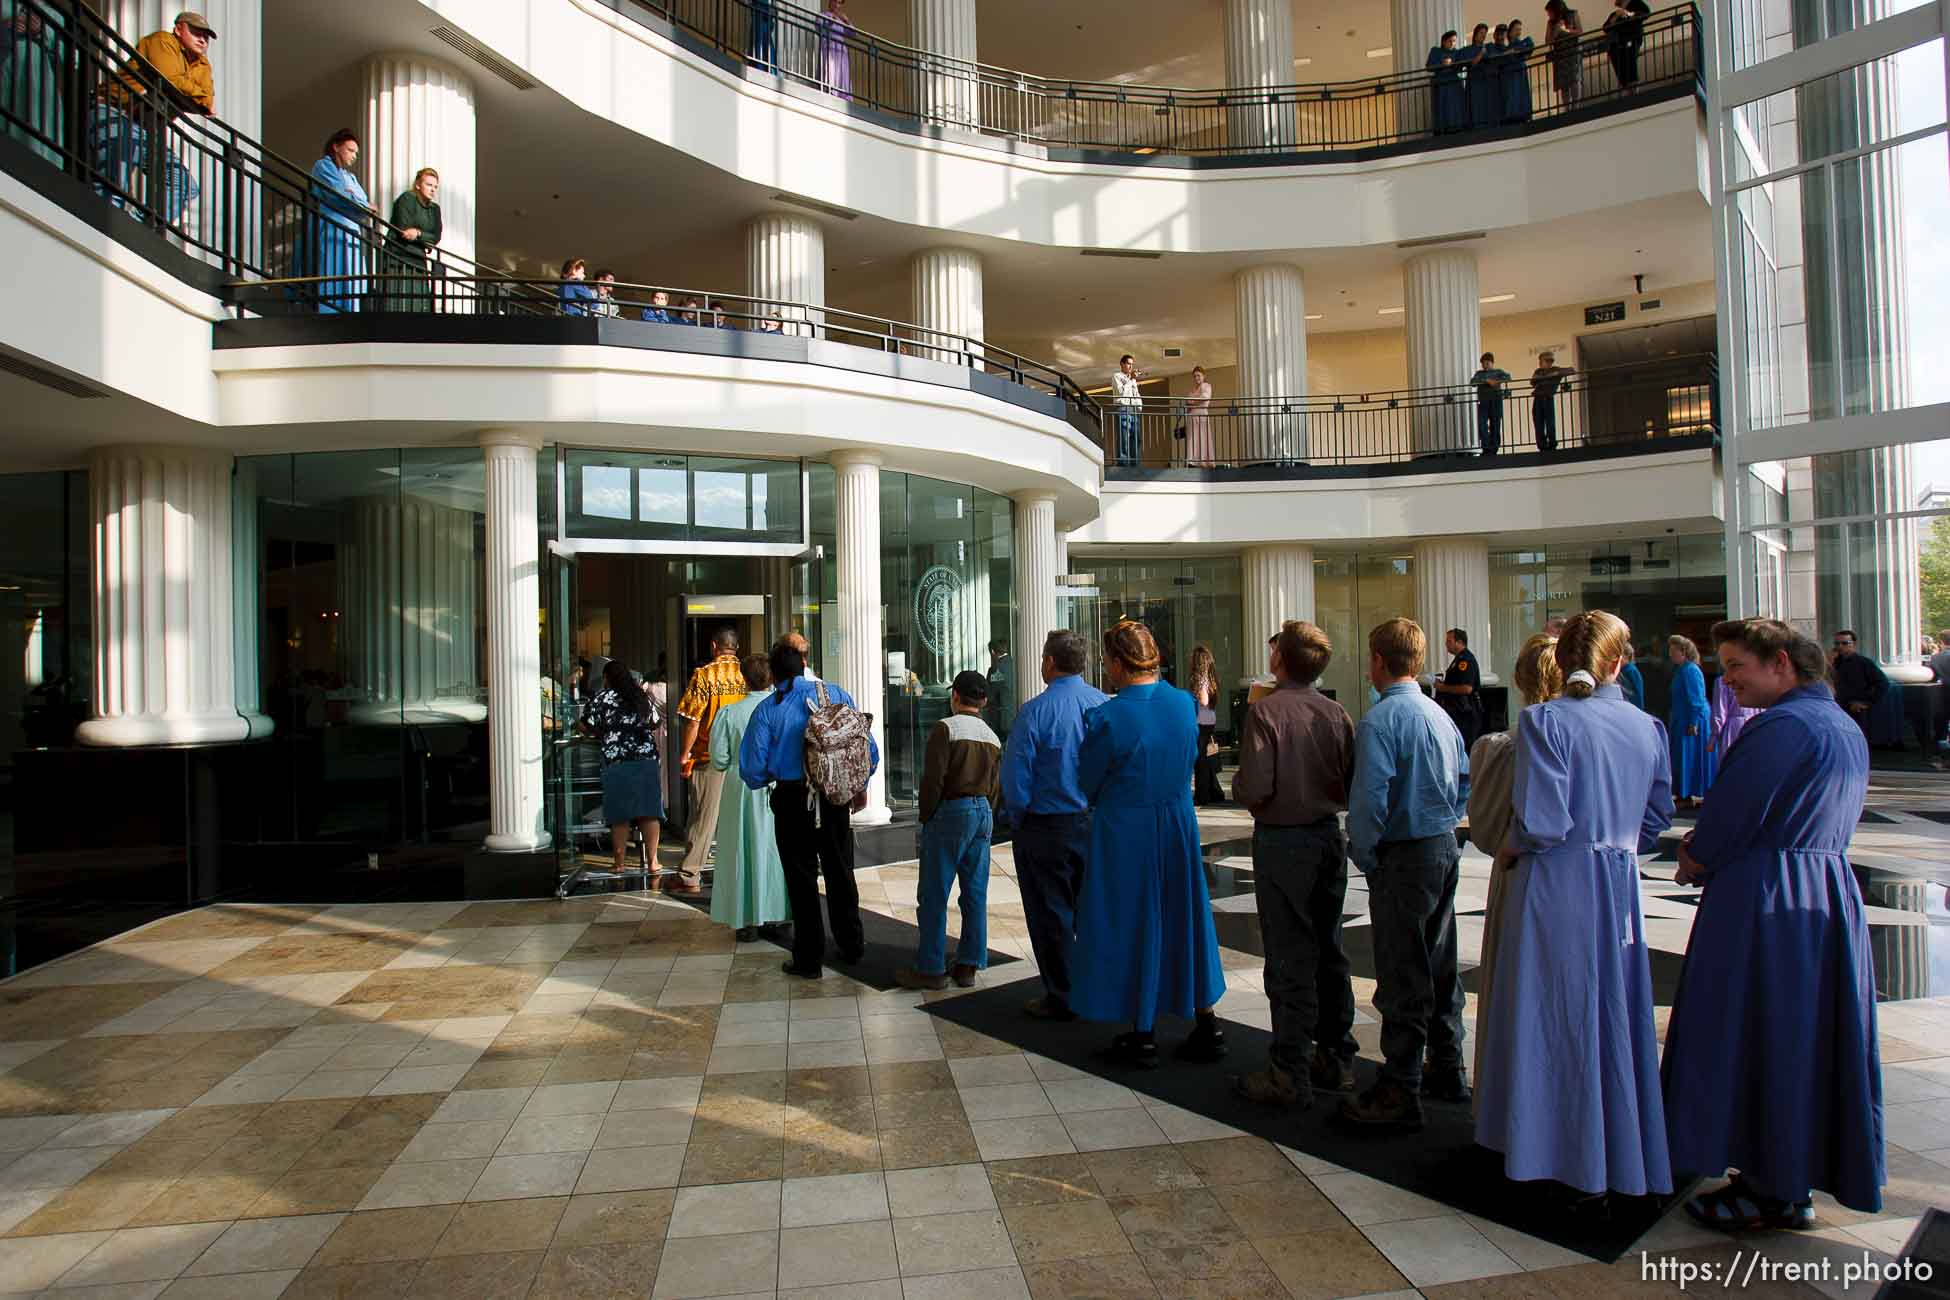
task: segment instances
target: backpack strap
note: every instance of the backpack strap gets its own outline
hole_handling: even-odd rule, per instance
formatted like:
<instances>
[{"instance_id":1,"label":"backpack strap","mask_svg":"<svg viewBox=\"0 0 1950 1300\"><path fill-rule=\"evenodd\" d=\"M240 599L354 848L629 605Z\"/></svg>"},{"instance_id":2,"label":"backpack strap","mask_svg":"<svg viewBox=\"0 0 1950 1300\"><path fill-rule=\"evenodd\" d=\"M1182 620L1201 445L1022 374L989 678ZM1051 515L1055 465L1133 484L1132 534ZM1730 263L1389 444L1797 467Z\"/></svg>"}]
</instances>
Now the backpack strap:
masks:
<instances>
[{"instance_id":1,"label":"backpack strap","mask_svg":"<svg viewBox=\"0 0 1950 1300\"><path fill-rule=\"evenodd\" d=\"M829 700L826 682L822 678L816 682L815 696L817 701L817 708L824 709L829 706Z\"/></svg>"}]
</instances>

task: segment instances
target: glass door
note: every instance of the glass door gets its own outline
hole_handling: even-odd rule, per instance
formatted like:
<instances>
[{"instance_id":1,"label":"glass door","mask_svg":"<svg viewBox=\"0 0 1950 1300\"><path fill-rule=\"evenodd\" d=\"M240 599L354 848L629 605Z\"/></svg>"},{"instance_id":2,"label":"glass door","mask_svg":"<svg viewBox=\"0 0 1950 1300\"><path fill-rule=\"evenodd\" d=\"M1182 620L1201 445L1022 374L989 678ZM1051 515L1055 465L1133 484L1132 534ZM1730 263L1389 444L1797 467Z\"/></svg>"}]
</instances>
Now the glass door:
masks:
<instances>
[{"instance_id":1,"label":"glass door","mask_svg":"<svg viewBox=\"0 0 1950 1300\"><path fill-rule=\"evenodd\" d=\"M547 757L545 768L545 817L557 853L558 869L565 877L581 865L584 850L591 847L591 836L607 835L600 821L600 756L591 742L577 731L581 709L596 688L587 664L580 660L574 643L579 589L576 556L550 544L545 547L542 640L543 677L541 694L543 738Z\"/></svg>"}]
</instances>

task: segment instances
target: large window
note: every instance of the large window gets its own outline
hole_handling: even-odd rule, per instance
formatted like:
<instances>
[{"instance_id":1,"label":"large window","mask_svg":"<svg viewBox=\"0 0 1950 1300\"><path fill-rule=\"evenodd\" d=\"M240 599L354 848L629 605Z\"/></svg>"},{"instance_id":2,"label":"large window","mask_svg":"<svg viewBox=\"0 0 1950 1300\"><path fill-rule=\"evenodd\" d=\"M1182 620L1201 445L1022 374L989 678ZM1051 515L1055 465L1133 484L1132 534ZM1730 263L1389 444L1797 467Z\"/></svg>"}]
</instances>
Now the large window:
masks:
<instances>
[{"instance_id":1,"label":"large window","mask_svg":"<svg viewBox=\"0 0 1950 1300\"><path fill-rule=\"evenodd\" d=\"M802 540L801 469L799 461L697 456L659 453L571 450L564 456L567 537L699 542L792 543Z\"/></svg>"}]
</instances>

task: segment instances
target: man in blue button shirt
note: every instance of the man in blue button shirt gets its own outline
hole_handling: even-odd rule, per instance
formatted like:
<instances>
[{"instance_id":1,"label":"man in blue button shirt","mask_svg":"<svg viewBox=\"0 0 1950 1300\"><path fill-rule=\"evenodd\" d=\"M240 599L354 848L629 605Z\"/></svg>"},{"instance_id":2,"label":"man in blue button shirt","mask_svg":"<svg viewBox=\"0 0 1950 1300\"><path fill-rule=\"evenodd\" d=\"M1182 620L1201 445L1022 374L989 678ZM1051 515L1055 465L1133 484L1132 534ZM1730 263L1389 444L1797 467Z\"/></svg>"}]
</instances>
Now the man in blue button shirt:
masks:
<instances>
[{"instance_id":1,"label":"man in blue button shirt","mask_svg":"<svg viewBox=\"0 0 1950 1300\"><path fill-rule=\"evenodd\" d=\"M1371 631L1369 679L1380 695L1358 726L1347 824L1349 857L1368 879L1377 986L1373 1001L1382 1018L1380 1078L1371 1089L1343 1103L1340 1116L1353 1126L1377 1132L1418 1131L1422 1126L1420 1095L1456 1103L1470 1099L1462 1062L1464 992L1459 979L1454 910L1460 854L1455 832L1461 813L1459 778L1465 764L1461 735L1445 713L1420 690L1417 680L1426 663L1427 641L1423 630L1411 620L1395 617Z\"/></svg>"},{"instance_id":2,"label":"man in blue button shirt","mask_svg":"<svg viewBox=\"0 0 1950 1300\"><path fill-rule=\"evenodd\" d=\"M1086 665L1087 642L1073 630L1050 632L1043 649L1041 672L1047 689L1017 711L1005 748L1001 776L1004 806L1014 822L1013 856L1026 922L1046 994L1024 1005L1027 1015L1058 1020L1075 1019L1069 1007L1069 959L1074 938L1075 902L1088 851L1090 820L1087 802L1078 782L1078 763L1086 713L1108 698L1080 676Z\"/></svg>"},{"instance_id":3,"label":"man in blue button shirt","mask_svg":"<svg viewBox=\"0 0 1950 1300\"><path fill-rule=\"evenodd\" d=\"M787 974L809 979L821 977L826 942L820 914L819 881L825 878L827 911L842 966L858 962L864 953L864 935L853 871L854 851L849 815L865 805L864 790L851 807L827 802L810 789L805 777L805 730L822 684L830 701L857 707L844 689L806 677L804 652L787 637L772 647L769 662L776 689L752 713L738 756L740 778L755 792L772 785L770 800L775 822L775 833L794 924L793 957L782 966ZM877 769L881 755L870 739L872 768Z\"/></svg>"}]
</instances>

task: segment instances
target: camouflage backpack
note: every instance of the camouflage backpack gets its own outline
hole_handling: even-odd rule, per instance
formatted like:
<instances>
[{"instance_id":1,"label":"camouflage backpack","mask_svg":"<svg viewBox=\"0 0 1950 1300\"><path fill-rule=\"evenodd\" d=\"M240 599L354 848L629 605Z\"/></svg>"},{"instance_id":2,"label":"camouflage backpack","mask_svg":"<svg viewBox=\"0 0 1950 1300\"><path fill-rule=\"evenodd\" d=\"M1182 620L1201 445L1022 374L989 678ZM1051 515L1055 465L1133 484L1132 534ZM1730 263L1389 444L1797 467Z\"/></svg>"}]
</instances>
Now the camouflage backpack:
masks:
<instances>
[{"instance_id":1,"label":"camouflage backpack","mask_svg":"<svg viewBox=\"0 0 1950 1300\"><path fill-rule=\"evenodd\" d=\"M810 713L804 735L804 765L808 785L828 803L846 806L865 790L872 772L871 739L872 716L841 702L831 700L825 682L816 684L816 699L808 702Z\"/></svg>"}]
</instances>

